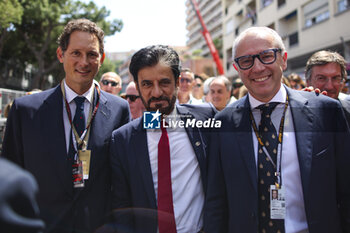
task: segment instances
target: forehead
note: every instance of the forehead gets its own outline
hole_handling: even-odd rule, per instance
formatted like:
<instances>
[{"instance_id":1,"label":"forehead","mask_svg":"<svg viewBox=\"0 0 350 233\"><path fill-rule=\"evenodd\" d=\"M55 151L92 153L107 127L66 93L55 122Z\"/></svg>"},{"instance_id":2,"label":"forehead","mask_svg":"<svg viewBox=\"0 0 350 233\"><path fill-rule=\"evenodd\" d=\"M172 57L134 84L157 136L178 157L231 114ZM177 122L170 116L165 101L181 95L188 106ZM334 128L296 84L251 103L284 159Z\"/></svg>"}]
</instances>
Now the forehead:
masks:
<instances>
[{"instance_id":1,"label":"forehead","mask_svg":"<svg viewBox=\"0 0 350 233\"><path fill-rule=\"evenodd\" d=\"M138 91L136 89L134 85L129 85L131 86L128 86L126 90L126 94L129 94L138 95Z\"/></svg>"},{"instance_id":2,"label":"forehead","mask_svg":"<svg viewBox=\"0 0 350 233\"><path fill-rule=\"evenodd\" d=\"M223 80L213 80L211 84L210 85L210 89L216 90L225 89L226 89L225 84Z\"/></svg>"},{"instance_id":3,"label":"forehead","mask_svg":"<svg viewBox=\"0 0 350 233\"><path fill-rule=\"evenodd\" d=\"M110 75L104 75L103 78L103 80L110 80L119 81L119 77L118 76Z\"/></svg>"},{"instance_id":4,"label":"forehead","mask_svg":"<svg viewBox=\"0 0 350 233\"><path fill-rule=\"evenodd\" d=\"M342 76L341 69L341 68L339 64L335 63L331 62L333 63L328 63L324 65L317 65L313 66L312 71L312 75L334 75L332 76L338 75Z\"/></svg>"},{"instance_id":5,"label":"forehead","mask_svg":"<svg viewBox=\"0 0 350 233\"><path fill-rule=\"evenodd\" d=\"M181 72L181 77L184 78L193 79L193 74L189 72Z\"/></svg>"},{"instance_id":6,"label":"forehead","mask_svg":"<svg viewBox=\"0 0 350 233\"><path fill-rule=\"evenodd\" d=\"M146 80L150 80L150 81L154 80L158 80L166 78L168 79L175 80L174 74L173 73L170 67L164 64L160 63L157 64L153 66L148 66L143 68L138 71L138 77L139 81Z\"/></svg>"},{"instance_id":7,"label":"forehead","mask_svg":"<svg viewBox=\"0 0 350 233\"><path fill-rule=\"evenodd\" d=\"M258 33L250 32L245 35L241 40L237 46L236 53L236 57L248 55L256 54L268 49L275 48L277 43L275 42L274 38L271 34L265 33Z\"/></svg>"},{"instance_id":8,"label":"forehead","mask_svg":"<svg viewBox=\"0 0 350 233\"><path fill-rule=\"evenodd\" d=\"M78 31L74 31L70 36L69 43L67 49L83 49L90 50L99 51L99 44L98 39L95 35L88 32Z\"/></svg>"}]
</instances>

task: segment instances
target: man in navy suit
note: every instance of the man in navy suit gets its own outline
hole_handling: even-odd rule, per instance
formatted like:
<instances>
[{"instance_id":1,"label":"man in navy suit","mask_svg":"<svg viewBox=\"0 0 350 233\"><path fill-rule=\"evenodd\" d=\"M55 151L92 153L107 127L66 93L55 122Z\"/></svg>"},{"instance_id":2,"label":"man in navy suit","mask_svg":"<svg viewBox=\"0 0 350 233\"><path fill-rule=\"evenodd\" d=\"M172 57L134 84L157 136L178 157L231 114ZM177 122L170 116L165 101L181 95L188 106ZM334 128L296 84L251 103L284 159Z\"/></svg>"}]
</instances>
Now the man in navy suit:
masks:
<instances>
[{"instance_id":1,"label":"man in navy suit","mask_svg":"<svg viewBox=\"0 0 350 233\"><path fill-rule=\"evenodd\" d=\"M206 188L206 131L201 129L197 122L203 122L212 119L214 112L210 106L175 105L180 71L178 54L172 49L166 46L158 45L144 48L133 54L130 65L130 72L133 76L143 102L148 111L158 111L152 114L158 118L161 127L157 129L145 129L144 125L147 115L135 120L113 132L111 146L111 153L113 193L113 207L117 217L115 226L123 232L158 233L171 232L198 233L203 227L203 213L204 195ZM167 153L162 153L163 149L164 138L167 142ZM188 122L196 122L189 127L185 127ZM168 162L164 163L165 154L167 155ZM166 173L164 167L169 167ZM165 202L164 195L168 198Z\"/></svg>"},{"instance_id":2,"label":"man in navy suit","mask_svg":"<svg viewBox=\"0 0 350 233\"><path fill-rule=\"evenodd\" d=\"M274 30L264 27L253 27L246 30L235 40L233 49L234 65L249 93L246 97L230 105L217 115L217 119L222 121L222 127L211 134L208 165L208 187L205 207L204 230L209 233L226 233L285 232L290 233L299 232L322 233L350 231L350 137L344 115L338 102L328 97L306 92L292 90L281 84L282 74L287 65L287 54L281 38ZM277 190L279 195L278 199L272 199L273 190Z\"/></svg>"},{"instance_id":3,"label":"man in navy suit","mask_svg":"<svg viewBox=\"0 0 350 233\"><path fill-rule=\"evenodd\" d=\"M57 57L63 65L65 72L65 79L55 88L35 94L16 99L13 104L7 122L2 155L6 157L32 173L38 182L39 188L38 202L40 210L40 217L46 222L46 232L92 232L103 223L104 217L109 214L111 201L111 183L108 152L110 137L113 130L130 121L130 114L127 102L100 90L93 80L99 69L104 59L103 31L94 23L85 19L71 20L64 29L58 40Z\"/></svg>"}]
</instances>

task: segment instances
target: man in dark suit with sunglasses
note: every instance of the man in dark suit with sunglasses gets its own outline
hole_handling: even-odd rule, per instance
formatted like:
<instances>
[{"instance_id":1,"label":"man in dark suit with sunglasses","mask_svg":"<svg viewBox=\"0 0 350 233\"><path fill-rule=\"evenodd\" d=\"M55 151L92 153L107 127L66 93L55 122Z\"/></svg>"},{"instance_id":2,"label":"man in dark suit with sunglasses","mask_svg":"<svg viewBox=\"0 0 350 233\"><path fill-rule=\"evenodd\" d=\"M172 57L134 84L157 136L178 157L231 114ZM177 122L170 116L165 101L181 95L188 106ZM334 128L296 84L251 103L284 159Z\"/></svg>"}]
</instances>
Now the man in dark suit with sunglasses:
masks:
<instances>
[{"instance_id":1,"label":"man in dark suit with sunglasses","mask_svg":"<svg viewBox=\"0 0 350 233\"><path fill-rule=\"evenodd\" d=\"M112 94L115 95L119 95L120 92L122 88L122 81L120 76L114 72L106 72L108 73L104 73L101 77L101 79L99 83L102 90Z\"/></svg>"},{"instance_id":2,"label":"man in dark suit with sunglasses","mask_svg":"<svg viewBox=\"0 0 350 233\"><path fill-rule=\"evenodd\" d=\"M337 101L325 96L307 92L292 90L281 84L282 75L287 66L287 53L281 37L272 29L265 27L253 27L245 30L236 38L233 47L234 66L248 91L248 95L235 102L216 115L217 119L222 121L222 127L212 134L209 145L208 174L208 186L204 221L205 225L204 230L211 233L254 233L258 232L275 233L330 233L350 232L350 143L350 134L340 105ZM272 190L277 190L279 194L278 200L274 199Z\"/></svg>"}]
</instances>

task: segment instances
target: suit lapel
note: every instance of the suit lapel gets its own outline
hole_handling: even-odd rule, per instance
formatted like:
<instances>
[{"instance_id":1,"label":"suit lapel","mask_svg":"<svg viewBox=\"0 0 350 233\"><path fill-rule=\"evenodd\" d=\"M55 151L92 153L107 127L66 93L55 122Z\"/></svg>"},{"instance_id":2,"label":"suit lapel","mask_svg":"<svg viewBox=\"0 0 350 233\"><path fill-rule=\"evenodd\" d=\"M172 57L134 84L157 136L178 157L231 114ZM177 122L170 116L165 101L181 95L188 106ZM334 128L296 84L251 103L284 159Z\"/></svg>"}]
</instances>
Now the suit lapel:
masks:
<instances>
[{"instance_id":1,"label":"suit lapel","mask_svg":"<svg viewBox=\"0 0 350 233\"><path fill-rule=\"evenodd\" d=\"M307 195L308 191L310 172L311 172L312 154L312 143L313 121L314 116L307 105L308 103L307 99L305 98L297 92L286 88L290 99L290 108L292 113L294 129L296 137L296 143L300 168L302 184L304 192L304 195Z\"/></svg>"},{"instance_id":2,"label":"suit lapel","mask_svg":"<svg viewBox=\"0 0 350 233\"><path fill-rule=\"evenodd\" d=\"M145 129L143 129L143 117L137 120L140 122L134 128L132 139L132 143L131 147L135 150L133 154L136 158L137 164L140 170L140 175L144 185L146 191L146 195L148 198L152 208L156 209L157 207L153 180L152 173L150 165L150 160L148 150L147 138L147 134Z\"/></svg>"},{"instance_id":3,"label":"suit lapel","mask_svg":"<svg viewBox=\"0 0 350 233\"><path fill-rule=\"evenodd\" d=\"M254 147L252 139L252 134L250 118L249 114L250 108L249 100L248 100L247 95L244 100L242 100L241 104L237 106L232 115L235 129L233 132L237 132L237 139L240 151L240 155L245 162L251 181L255 191L257 192L257 171L254 151Z\"/></svg>"},{"instance_id":4,"label":"suit lapel","mask_svg":"<svg viewBox=\"0 0 350 233\"><path fill-rule=\"evenodd\" d=\"M50 120L43 120L42 124L47 125L43 127L44 131L44 140L46 140L45 144L48 145L48 156L53 156L53 161L52 165L56 168L56 172L62 182L63 186L71 196L73 192L72 177L72 170L71 163L67 159L68 157L66 147L66 143L64 127L63 118L63 98L62 93L59 86L57 86L54 91L44 102L43 108L42 112L44 113L46 119Z\"/></svg>"},{"instance_id":5,"label":"suit lapel","mask_svg":"<svg viewBox=\"0 0 350 233\"><path fill-rule=\"evenodd\" d=\"M196 128L189 127L185 127L186 132L189 138L191 144L193 148L199 164L201 172L202 178L204 180L206 180L206 162L205 164L206 159L206 155L204 149L207 145L201 145L204 143L201 137L201 134L199 129L195 127ZM190 119L194 119L194 116L182 106L178 105L176 107L177 111L181 117L181 118L185 123L187 119L181 116L191 116Z\"/></svg>"},{"instance_id":6,"label":"suit lapel","mask_svg":"<svg viewBox=\"0 0 350 233\"><path fill-rule=\"evenodd\" d=\"M90 134L89 138L88 147L91 151L92 150L97 148L96 143L101 140L101 135L103 135L103 132L108 132L111 130L109 129L110 125L106 123L111 114L111 111L107 104L107 100L103 94L102 95L101 93L99 102L100 102L98 109L96 113L95 117L92 122ZM101 167L99 164L104 162L104 160L100 159L99 155L96 150L95 153L91 153L90 170L90 174L89 179L87 183L87 186L91 184L93 182L94 178L94 174L98 174L95 170ZM92 107L95 107L97 103L97 93L98 92L94 91L94 106ZM102 143L104 142L99 142Z\"/></svg>"}]
</instances>

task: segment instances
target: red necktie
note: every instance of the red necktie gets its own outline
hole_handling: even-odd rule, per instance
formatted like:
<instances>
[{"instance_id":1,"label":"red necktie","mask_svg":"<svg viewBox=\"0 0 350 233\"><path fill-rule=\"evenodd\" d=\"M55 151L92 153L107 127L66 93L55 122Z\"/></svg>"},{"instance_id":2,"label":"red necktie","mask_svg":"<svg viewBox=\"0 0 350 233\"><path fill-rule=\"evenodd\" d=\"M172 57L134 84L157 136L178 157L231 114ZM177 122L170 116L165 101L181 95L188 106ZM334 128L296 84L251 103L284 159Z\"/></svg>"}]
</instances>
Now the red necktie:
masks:
<instances>
[{"instance_id":1,"label":"red necktie","mask_svg":"<svg viewBox=\"0 0 350 233\"><path fill-rule=\"evenodd\" d=\"M170 153L169 142L168 135L166 129L162 127L162 123L161 125L162 134L159 141L158 148L158 221L159 233L176 233L176 227L173 206L171 178Z\"/></svg>"}]
</instances>

